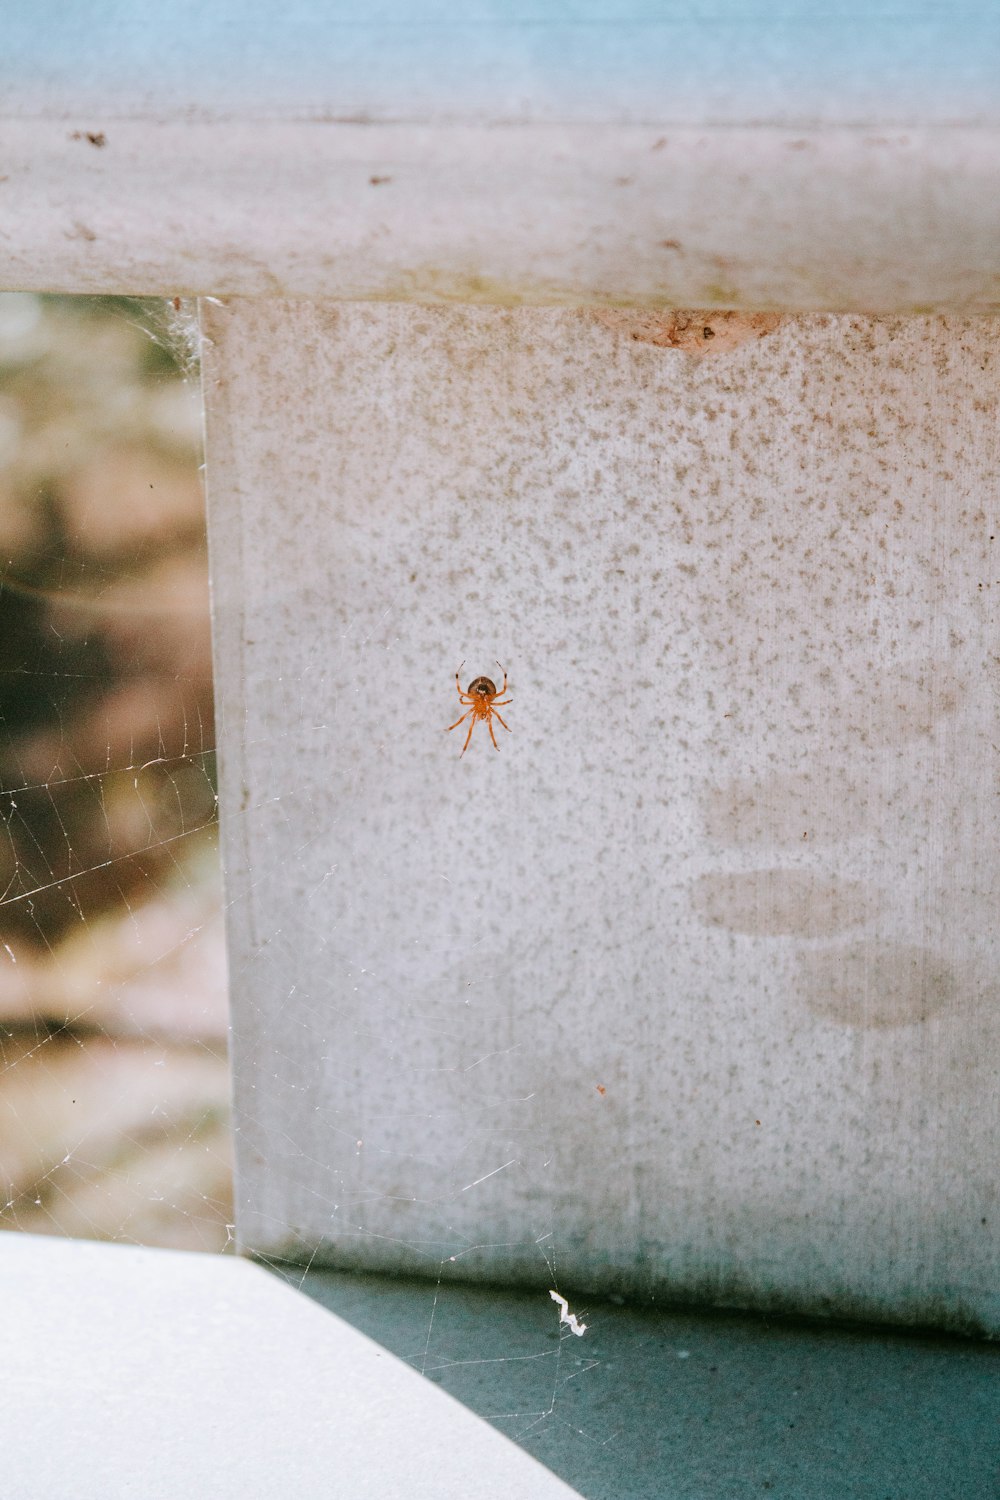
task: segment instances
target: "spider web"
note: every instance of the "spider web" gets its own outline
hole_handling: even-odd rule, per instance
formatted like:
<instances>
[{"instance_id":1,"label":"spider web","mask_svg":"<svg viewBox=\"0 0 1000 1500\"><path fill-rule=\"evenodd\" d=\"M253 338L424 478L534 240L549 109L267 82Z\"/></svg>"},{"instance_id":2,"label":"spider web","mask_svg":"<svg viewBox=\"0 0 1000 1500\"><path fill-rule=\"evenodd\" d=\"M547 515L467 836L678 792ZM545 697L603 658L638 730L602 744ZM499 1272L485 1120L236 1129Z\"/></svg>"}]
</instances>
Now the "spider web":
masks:
<instances>
[{"instance_id":1,"label":"spider web","mask_svg":"<svg viewBox=\"0 0 1000 1500\"><path fill-rule=\"evenodd\" d=\"M990 619L992 517L938 514L932 473L920 504L898 509L892 483L868 497L872 444L898 419L906 432L905 484L915 483L909 417L921 395L893 341L939 376L940 348L919 330L805 322L779 357L850 375L864 421L808 457L819 503L799 499L795 427L764 491L716 497L731 460L691 369L665 365L601 320L272 304L207 311L208 338L223 341L228 390L214 417L217 626L229 687L226 794L242 1199L233 1207L205 538L191 310L144 302L0 298L0 597L6 650L0 680L0 1223L2 1227L225 1252L241 1244L539 1454L575 1445L592 1494L622 1495L623 1415L613 1327L631 1314L578 1293L578 1284L641 1292L643 1277L724 1264L711 1214L732 1214L742 1282L706 1283L709 1296L787 1297L789 1262L767 1262L783 1225L781 1104L800 1150L815 1127L796 1214L842 1234L828 1213L831 1145L846 1204L874 1206L865 1232L843 1231L843 1259L876 1257L889 1197L914 1246L934 1242L926 1205L940 1203L949 1262L987 1280L996 973L989 876L996 787L980 615ZM953 329L956 410L986 415L943 426L939 478L993 472L982 329ZM632 500L658 490L663 454L706 536L697 567L684 559L697 529L681 503L648 514L672 570L664 609L639 610L648 580ZM452 670L466 656L463 683L502 659L512 702L499 756L481 725L460 760ZM780 992L809 1013L793 1022L822 1060L774 1079L775 1033L744 1000ZM888 626L849 608L861 542L874 526L896 538L880 568ZM578 444L581 412L548 408L569 340L594 360L588 411L596 439ZM755 660L782 632L789 555L824 591L804 616L804 649ZM602 887L601 850L622 834L637 854L669 850L675 873L657 887L631 859ZM622 435L598 394L611 371L647 416ZM680 389L690 404L662 454L638 444ZM938 1074L963 1078L958 1126L927 1115ZM538 340L555 360L532 416L523 409ZM663 1325L671 1371L716 1371ZM835 503L849 544L827 580L828 506ZM697 1165L685 1161L681 1141L712 1146L708 1219ZM589 561L579 497L606 485ZM688 989L661 1009L663 968L685 960ZM480 432L454 392L475 378L482 388ZM912 1035L926 1027L925 1090L913 1086ZM782 710L770 725L752 699L777 683ZM869 367L894 380L900 413L867 383ZM858 1077L869 1095L851 1127L840 1119ZM555 585L517 575L534 556L559 573ZM744 622L728 641L716 632L720 600ZM670 771L661 796L637 798L651 767ZM685 1010L708 1017L702 1036L669 1029ZM731 991L704 1002L708 972L730 973ZM800 675L829 677L810 714ZM631 665L609 704L608 662ZM261 347L271 350L273 387L258 384ZM872 851L863 838L873 816L887 835ZM756 585L726 594L744 564ZM671 753L650 761L650 734Z\"/></svg>"},{"instance_id":2,"label":"spider web","mask_svg":"<svg viewBox=\"0 0 1000 1500\"><path fill-rule=\"evenodd\" d=\"M221 1253L235 1249L224 933L216 831L217 810L197 350L193 308L129 300L17 295L0 296L0 484L3 498L0 598L5 644L0 690L0 1228ZM427 1278L398 1304L385 1286L364 1306L364 1281L327 1285L320 1293L431 1379L444 1384L512 1436L529 1438L561 1418L563 1391L600 1363L580 1348L590 1308L549 1296L560 1285L555 1227L546 1223L532 1233L539 1282L515 1327L477 1320L469 1359L468 1290L447 1285L463 1253L413 1242ZM495 1078L517 1045L467 1063L469 1080ZM497 1172L526 1169L517 1155L462 1183L464 1197ZM307 1249L301 1267L272 1263L301 1285L316 1255ZM297 796L288 781L271 789L276 809ZM368 1318L374 1305L393 1308L391 1324ZM309 682L295 684L300 722ZM290 993L285 1007L289 1029L299 997Z\"/></svg>"},{"instance_id":3,"label":"spider web","mask_svg":"<svg viewBox=\"0 0 1000 1500\"><path fill-rule=\"evenodd\" d=\"M925 1271L896 1257L889 1226L905 1222L912 1252L938 1238L957 1266L954 1213L925 1205L953 1200L944 1147L983 1164L962 1222L963 1253L986 1287L988 1052L996 956L986 920L959 936L958 902L987 887L984 838L942 834L990 818L990 717L970 683L985 679L978 590L992 532L953 479L976 431L978 475L990 471L991 429L978 419L920 428L927 466L918 463L912 426L942 382L938 327L806 319L711 366L581 314L233 301L206 310L216 592L236 1027L242 1243L262 1258L307 1266L307 1286L339 1269L422 1276L424 1313L403 1317L394 1349L420 1369L485 1390L489 1367L509 1381L479 1408L529 1440L565 1420L567 1361L600 1359L603 1316L578 1287L667 1295L677 1286L719 1301L806 1308L832 1280L858 1316L919 1300ZM522 1285L548 1320L517 1352L495 1327L469 1352L454 1325L458 1281ZM499 659L509 671L511 736L496 753L480 727L460 760L453 669L465 657L463 684ZM960 323L948 332L954 409L978 412L981 329ZM926 1099L947 1056L984 1107L927 1130ZM803 433L797 380L809 378L830 434ZM767 394L777 416L760 453L748 434ZM572 1364L573 1386L597 1385L598 1367ZM560 1323L553 1289L587 1330ZM971 744L981 748L967 782L958 769ZM887 449L897 466L871 490Z\"/></svg>"},{"instance_id":4,"label":"spider web","mask_svg":"<svg viewBox=\"0 0 1000 1500\"><path fill-rule=\"evenodd\" d=\"M0 697L0 1221L3 1228L219 1250L232 1240L224 950L221 931L199 399L186 332L191 314L150 303L8 295L0 297L0 606L4 644Z\"/></svg>"}]
</instances>

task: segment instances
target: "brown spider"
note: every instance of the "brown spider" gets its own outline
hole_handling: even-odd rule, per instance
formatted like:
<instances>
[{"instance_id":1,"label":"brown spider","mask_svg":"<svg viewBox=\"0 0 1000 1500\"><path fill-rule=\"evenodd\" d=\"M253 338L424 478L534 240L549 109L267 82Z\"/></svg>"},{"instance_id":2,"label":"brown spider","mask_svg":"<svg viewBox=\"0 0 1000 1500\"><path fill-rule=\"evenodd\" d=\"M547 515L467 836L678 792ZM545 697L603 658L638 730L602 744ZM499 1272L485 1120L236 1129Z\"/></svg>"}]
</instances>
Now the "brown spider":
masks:
<instances>
[{"instance_id":1,"label":"brown spider","mask_svg":"<svg viewBox=\"0 0 1000 1500\"><path fill-rule=\"evenodd\" d=\"M499 750L491 720L496 718L504 728L511 732L502 717L497 711L497 706L503 706L512 701L501 696L507 691L507 674L498 661L497 664L504 673L503 684L498 693L493 681L482 675L471 681L465 693L460 687L459 674L464 661L456 673L456 686L462 705L470 705L460 718L444 732L449 732L471 715L471 721L460 758L468 747L475 724L480 720L486 721L494 747Z\"/></svg>"}]
</instances>

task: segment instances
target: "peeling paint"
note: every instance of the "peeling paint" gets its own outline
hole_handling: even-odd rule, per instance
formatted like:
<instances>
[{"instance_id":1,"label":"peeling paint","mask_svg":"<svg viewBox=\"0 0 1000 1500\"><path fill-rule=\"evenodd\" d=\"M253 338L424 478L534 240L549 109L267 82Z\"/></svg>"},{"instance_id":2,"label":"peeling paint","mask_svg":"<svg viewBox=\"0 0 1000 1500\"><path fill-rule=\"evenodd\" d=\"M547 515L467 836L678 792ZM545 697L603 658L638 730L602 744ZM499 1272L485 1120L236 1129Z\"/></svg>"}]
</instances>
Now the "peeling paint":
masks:
<instances>
[{"instance_id":1,"label":"peeling paint","mask_svg":"<svg viewBox=\"0 0 1000 1500\"><path fill-rule=\"evenodd\" d=\"M627 336L634 341L682 351L700 356L728 353L749 341L764 337L780 327L781 315L774 313L746 313L730 310L684 310L668 311L650 310L624 311L603 309L592 312L592 317L604 327Z\"/></svg>"}]
</instances>

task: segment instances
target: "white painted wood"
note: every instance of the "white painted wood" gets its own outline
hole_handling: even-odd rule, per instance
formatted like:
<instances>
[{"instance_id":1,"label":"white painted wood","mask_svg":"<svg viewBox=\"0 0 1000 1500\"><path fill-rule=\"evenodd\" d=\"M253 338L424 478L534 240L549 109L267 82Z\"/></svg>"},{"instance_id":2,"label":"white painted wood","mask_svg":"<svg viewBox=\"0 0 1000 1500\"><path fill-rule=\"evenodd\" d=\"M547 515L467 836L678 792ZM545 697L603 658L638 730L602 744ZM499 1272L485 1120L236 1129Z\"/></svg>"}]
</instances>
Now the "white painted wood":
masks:
<instances>
[{"instance_id":1,"label":"white painted wood","mask_svg":"<svg viewBox=\"0 0 1000 1500\"><path fill-rule=\"evenodd\" d=\"M410 301L572 305L584 303L795 309L994 309L1000 301L1000 131L979 128L880 130L541 125L493 129L467 125L124 121L87 113L72 120L0 120L2 256L0 288L162 294L229 293Z\"/></svg>"},{"instance_id":2,"label":"white painted wood","mask_svg":"<svg viewBox=\"0 0 1000 1500\"><path fill-rule=\"evenodd\" d=\"M4 1492L23 1500L50 1500L61 1494L84 1500L139 1496L144 1500L175 1500L180 1494L221 1500L294 1496L299 1500L467 1500L471 1496L572 1500L572 1489L459 1403L340 1319L299 1295L259 1267L231 1258L4 1234L0 1236L0 1270L5 1302Z\"/></svg>"},{"instance_id":3,"label":"white painted wood","mask_svg":"<svg viewBox=\"0 0 1000 1500\"><path fill-rule=\"evenodd\" d=\"M592 303L824 310L997 309L1000 299L1000 18L992 3L922 6L789 3L770 13L736 0L693 13L690 4L541 3L514 17L506 4L369 6L176 1L150 8L112 0L84 8L32 6L5 17L0 59L0 289L173 294L200 293L549 305Z\"/></svg>"},{"instance_id":4,"label":"white painted wood","mask_svg":"<svg viewBox=\"0 0 1000 1500\"><path fill-rule=\"evenodd\" d=\"M1000 1332L995 1138L1000 1120L995 862L1000 836L995 628L998 575L996 336L990 320L824 318L687 321L613 314L231 302L205 306L210 510L235 1041L240 1233L246 1249L326 1263L647 1294ZM461 759L454 674L493 673L504 662L512 698L498 755L480 727Z\"/></svg>"}]
</instances>

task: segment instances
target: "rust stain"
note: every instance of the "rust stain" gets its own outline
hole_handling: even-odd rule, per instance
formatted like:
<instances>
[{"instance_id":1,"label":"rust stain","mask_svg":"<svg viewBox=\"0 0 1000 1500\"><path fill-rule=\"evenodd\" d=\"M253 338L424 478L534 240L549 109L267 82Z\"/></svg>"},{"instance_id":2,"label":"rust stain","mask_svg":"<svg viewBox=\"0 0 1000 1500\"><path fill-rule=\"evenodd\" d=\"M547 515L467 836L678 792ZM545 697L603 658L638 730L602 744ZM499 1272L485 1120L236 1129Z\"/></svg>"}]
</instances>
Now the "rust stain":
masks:
<instances>
[{"instance_id":1,"label":"rust stain","mask_svg":"<svg viewBox=\"0 0 1000 1500\"><path fill-rule=\"evenodd\" d=\"M774 313L745 313L729 310L656 310L596 309L591 312L592 319L610 330L624 334L634 341L678 350L699 356L731 352L742 344L768 335L780 325L781 315Z\"/></svg>"}]
</instances>

